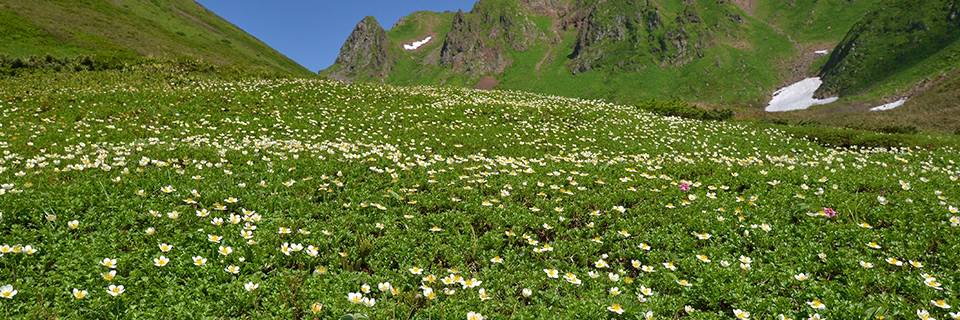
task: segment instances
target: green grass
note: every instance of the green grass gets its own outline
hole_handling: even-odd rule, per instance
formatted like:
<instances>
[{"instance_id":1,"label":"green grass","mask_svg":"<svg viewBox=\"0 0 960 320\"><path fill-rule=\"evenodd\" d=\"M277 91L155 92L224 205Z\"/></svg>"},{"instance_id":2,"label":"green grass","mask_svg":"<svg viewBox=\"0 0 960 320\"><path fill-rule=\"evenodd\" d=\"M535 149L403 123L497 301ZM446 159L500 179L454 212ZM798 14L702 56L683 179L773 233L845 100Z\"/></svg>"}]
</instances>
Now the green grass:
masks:
<instances>
[{"instance_id":1,"label":"green grass","mask_svg":"<svg viewBox=\"0 0 960 320\"><path fill-rule=\"evenodd\" d=\"M449 87L396 87L310 79L253 77L215 66L158 62L120 70L71 73L31 73L0 81L0 251L0 288L8 284L19 293L0 302L3 318L306 318L335 319L350 313L381 319L461 319L473 311L493 319L636 319L649 310L659 319L733 319L735 309L751 312L751 319L805 319L815 313L829 319L873 318L874 312L889 318L911 318L921 309L942 320L949 312L931 305L937 298L956 306L959 233L957 208L960 191L957 144L927 148L904 135L880 148L828 148L778 125L699 121L659 117L627 105L508 91L483 92ZM368 307L347 300L366 284L376 304ZM441 283L450 273L483 282L474 288ZM117 259L116 278L105 280L104 258ZM109 285L124 285L125 292L115 297L106 292ZM924 276L935 277L943 291L924 284ZM398 292L382 292L377 285L388 281ZM72 297L73 288L90 292L83 300ZM836 210L835 218L817 214L826 207ZM283 248L299 244L305 249L285 254ZM560 270L560 278L549 278L544 269ZM204 267L193 264L195 255L208 259ZM621 315L607 310L616 303L626 311ZM653 274L639 270L633 263L653 267ZM823 301L826 309L811 309L813 300ZM566 273L574 274L580 285L563 279ZM155 266L160 256L171 259L165 266ZM904 266L888 264L887 258L901 259ZM223 270L230 265L240 268L236 275ZM219 254L220 246L233 248L229 255ZM209 235L223 236L219 243L209 241ZM481 301L480 288L491 298ZM433 289L433 299L421 287Z\"/></svg>"},{"instance_id":2,"label":"green grass","mask_svg":"<svg viewBox=\"0 0 960 320\"><path fill-rule=\"evenodd\" d=\"M754 13L755 16L774 25L783 32L791 36L795 41L813 44L821 43L835 45L845 37L851 26L863 17L864 13L881 1L875 0L860 0L856 1L840 0L794 0L789 2L779 1L758 1L758 5Z\"/></svg>"},{"instance_id":3,"label":"green grass","mask_svg":"<svg viewBox=\"0 0 960 320\"><path fill-rule=\"evenodd\" d=\"M115 55L119 51L143 57L199 58L221 65L229 65L283 72L305 76L313 73L193 1L183 0L121 1L97 0L67 2L46 0L9 0L0 7L0 30L5 35L0 41L0 52L13 57L42 56L48 53L57 56L96 55Z\"/></svg>"},{"instance_id":4,"label":"green grass","mask_svg":"<svg viewBox=\"0 0 960 320\"><path fill-rule=\"evenodd\" d=\"M820 73L824 83L819 91L846 96L857 95L867 91L878 85L899 84L899 88L909 90L909 86L903 83L921 80L924 74L917 74L918 69L934 74L956 65L954 58L960 45L960 34L957 30L960 24L955 18L959 12L954 1L939 1L921 2L909 0L897 0L876 5L859 21L852 28L827 61Z\"/></svg>"}]
</instances>

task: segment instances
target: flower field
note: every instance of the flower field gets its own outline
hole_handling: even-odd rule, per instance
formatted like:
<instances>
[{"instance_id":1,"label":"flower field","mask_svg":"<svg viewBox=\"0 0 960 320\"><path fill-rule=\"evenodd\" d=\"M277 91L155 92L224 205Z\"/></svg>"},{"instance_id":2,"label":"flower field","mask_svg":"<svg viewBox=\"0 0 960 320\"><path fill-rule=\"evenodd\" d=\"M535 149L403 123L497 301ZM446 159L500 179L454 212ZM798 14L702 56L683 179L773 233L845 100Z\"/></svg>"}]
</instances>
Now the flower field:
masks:
<instances>
[{"instance_id":1,"label":"flower field","mask_svg":"<svg viewBox=\"0 0 960 320\"><path fill-rule=\"evenodd\" d=\"M406 88L302 79L243 80L185 79L138 73L108 73L27 77L0 81L0 312L4 318L226 318L517 319L960 319L960 299L956 298L960 259L960 155L955 148L833 149L762 126L658 117L624 105L523 93L439 87Z\"/></svg>"}]
</instances>

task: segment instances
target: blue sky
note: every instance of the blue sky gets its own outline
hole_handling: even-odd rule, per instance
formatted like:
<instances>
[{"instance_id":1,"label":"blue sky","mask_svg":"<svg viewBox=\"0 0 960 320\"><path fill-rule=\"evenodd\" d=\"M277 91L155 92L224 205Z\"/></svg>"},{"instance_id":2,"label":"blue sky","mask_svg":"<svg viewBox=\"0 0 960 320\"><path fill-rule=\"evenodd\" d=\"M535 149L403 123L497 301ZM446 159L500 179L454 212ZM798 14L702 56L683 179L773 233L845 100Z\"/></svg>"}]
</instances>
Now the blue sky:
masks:
<instances>
[{"instance_id":1,"label":"blue sky","mask_svg":"<svg viewBox=\"0 0 960 320\"><path fill-rule=\"evenodd\" d=\"M202 5L307 68L315 72L332 64L339 53L340 48L355 26L364 16L373 15L383 27L388 29L402 17L416 11L455 11L459 9L469 11L477 0L429 0L419 1L385 0L379 1L367 0L215 0L197 0Z\"/></svg>"}]
</instances>

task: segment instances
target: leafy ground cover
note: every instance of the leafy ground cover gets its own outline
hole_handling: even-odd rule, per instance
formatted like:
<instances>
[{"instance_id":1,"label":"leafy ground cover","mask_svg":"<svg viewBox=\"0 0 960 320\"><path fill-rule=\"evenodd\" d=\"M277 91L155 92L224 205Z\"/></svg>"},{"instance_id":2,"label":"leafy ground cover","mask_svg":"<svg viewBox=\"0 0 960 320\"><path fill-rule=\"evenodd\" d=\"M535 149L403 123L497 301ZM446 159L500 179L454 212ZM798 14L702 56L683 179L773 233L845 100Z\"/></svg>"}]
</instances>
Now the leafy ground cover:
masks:
<instances>
[{"instance_id":1,"label":"leafy ground cover","mask_svg":"<svg viewBox=\"0 0 960 320\"><path fill-rule=\"evenodd\" d=\"M119 71L26 74L0 82L0 314L8 318L337 318L350 314L391 319L477 318L500 319L584 318L671 319L908 319L927 314L937 319L956 318L960 231L957 149L946 144L932 151L908 146L893 148L830 148L760 124L701 121L657 116L632 106L510 91L482 91L445 87L397 87L307 79L221 78L214 73L172 74L144 67Z\"/></svg>"}]
</instances>

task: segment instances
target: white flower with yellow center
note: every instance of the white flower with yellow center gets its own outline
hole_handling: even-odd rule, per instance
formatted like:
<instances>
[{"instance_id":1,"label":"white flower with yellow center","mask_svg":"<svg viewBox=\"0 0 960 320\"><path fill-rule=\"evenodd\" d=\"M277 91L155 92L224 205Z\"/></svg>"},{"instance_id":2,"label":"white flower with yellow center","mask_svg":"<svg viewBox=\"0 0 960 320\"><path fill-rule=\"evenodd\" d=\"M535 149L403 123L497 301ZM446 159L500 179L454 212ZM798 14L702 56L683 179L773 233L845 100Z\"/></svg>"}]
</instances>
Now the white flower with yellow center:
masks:
<instances>
[{"instance_id":1,"label":"white flower with yellow center","mask_svg":"<svg viewBox=\"0 0 960 320\"><path fill-rule=\"evenodd\" d=\"M117 259L104 258L100 263L101 265L112 269L117 267Z\"/></svg>"},{"instance_id":2,"label":"white flower with yellow center","mask_svg":"<svg viewBox=\"0 0 960 320\"><path fill-rule=\"evenodd\" d=\"M1 287L0 288L0 297L4 298L11 299L18 293L18 290L14 290L12 285L8 284Z\"/></svg>"},{"instance_id":3,"label":"white flower with yellow center","mask_svg":"<svg viewBox=\"0 0 960 320\"><path fill-rule=\"evenodd\" d=\"M117 286L113 285L110 285L106 290L108 294L115 297L125 292L124 286L122 285Z\"/></svg>"},{"instance_id":4,"label":"white flower with yellow center","mask_svg":"<svg viewBox=\"0 0 960 320\"><path fill-rule=\"evenodd\" d=\"M168 264L170 260L164 256L162 255L158 258L154 258L155 266L160 267L162 267Z\"/></svg>"},{"instance_id":5,"label":"white flower with yellow center","mask_svg":"<svg viewBox=\"0 0 960 320\"><path fill-rule=\"evenodd\" d=\"M543 270L547 275L550 278L559 278L559 271L555 269L543 269Z\"/></svg>"},{"instance_id":6,"label":"white flower with yellow center","mask_svg":"<svg viewBox=\"0 0 960 320\"><path fill-rule=\"evenodd\" d=\"M358 292L354 293L348 293L348 300L353 303L358 304L363 302L363 298L362 293Z\"/></svg>"},{"instance_id":7,"label":"white flower with yellow center","mask_svg":"<svg viewBox=\"0 0 960 320\"><path fill-rule=\"evenodd\" d=\"M815 309L825 309L826 307L820 300L816 299L815 300L807 302L807 304L811 307Z\"/></svg>"},{"instance_id":8,"label":"white flower with yellow center","mask_svg":"<svg viewBox=\"0 0 960 320\"><path fill-rule=\"evenodd\" d=\"M741 310L742 309L734 309L733 312L737 319L744 320L749 320L750 314L749 312Z\"/></svg>"},{"instance_id":9,"label":"white flower with yellow center","mask_svg":"<svg viewBox=\"0 0 960 320\"><path fill-rule=\"evenodd\" d=\"M72 292L73 292L73 296L77 299L81 299L87 296L88 294L89 293L85 290L82 290L74 288Z\"/></svg>"},{"instance_id":10,"label":"white flower with yellow center","mask_svg":"<svg viewBox=\"0 0 960 320\"><path fill-rule=\"evenodd\" d=\"M942 300L932 300L930 301L933 305L943 309L947 309L951 308L951 306L941 299Z\"/></svg>"}]
</instances>

